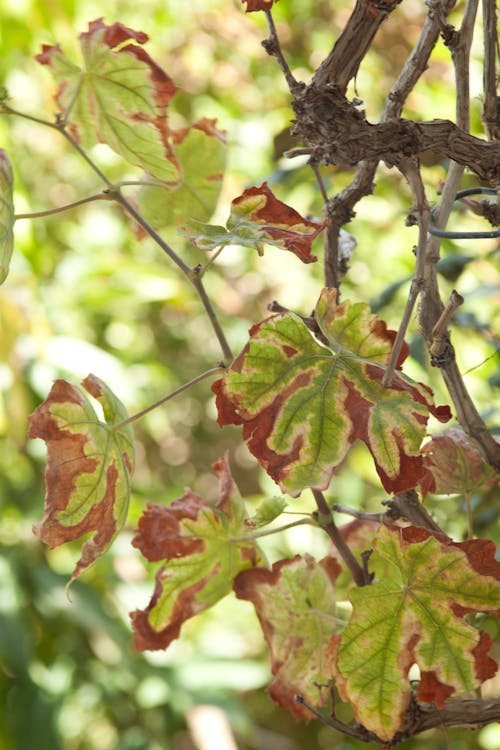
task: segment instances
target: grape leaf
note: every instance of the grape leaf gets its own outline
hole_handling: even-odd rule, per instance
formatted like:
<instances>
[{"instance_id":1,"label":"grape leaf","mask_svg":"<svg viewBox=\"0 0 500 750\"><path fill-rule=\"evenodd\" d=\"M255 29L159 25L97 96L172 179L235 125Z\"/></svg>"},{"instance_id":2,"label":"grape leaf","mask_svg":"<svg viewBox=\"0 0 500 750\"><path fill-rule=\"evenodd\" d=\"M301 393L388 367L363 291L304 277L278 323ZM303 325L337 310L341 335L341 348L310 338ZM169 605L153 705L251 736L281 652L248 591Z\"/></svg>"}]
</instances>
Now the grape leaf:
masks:
<instances>
[{"instance_id":1,"label":"grape leaf","mask_svg":"<svg viewBox=\"0 0 500 750\"><path fill-rule=\"evenodd\" d=\"M247 526L254 528L260 528L267 525L277 518L284 510L287 505L286 499L282 496L280 497L274 496L266 498L260 503L252 517L248 518L245 522Z\"/></svg>"},{"instance_id":2,"label":"grape leaf","mask_svg":"<svg viewBox=\"0 0 500 750\"><path fill-rule=\"evenodd\" d=\"M234 588L238 598L253 601L271 656L271 667L274 678L269 688L270 695L281 706L291 711L296 718L310 719L311 715L304 706L295 702L294 696L300 693L311 705L320 706L325 704L328 693L320 687L326 687L332 679L327 672L329 662L324 660L328 644L333 633L337 633L344 627L346 615L338 611L335 595L335 580L341 569L335 558L327 557L317 563L309 554L304 557L298 555L291 559L281 560L273 565L272 569L255 568L240 573L235 581Z\"/></svg>"},{"instance_id":3,"label":"grape leaf","mask_svg":"<svg viewBox=\"0 0 500 750\"><path fill-rule=\"evenodd\" d=\"M149 39L145 33L132 30L119 22L109 26L100 18L89 23L89 30L79 35L84 64L82 69L66 57L59 45L43 45L42 52L35 57L42 64L49 66L58 86L56 101L73 137L85 147L93 146L98 141L106 144L126 160L165 181L177 181L178 167L169 138L170 133L166 119L167 108L176 90L174 82L151 58L144 49L136 44L128 44L115 48L132 39L142 45Z\"/></svg>"},{"instance_id":4,"label":"grape leaf","mask_svg":"<svg viewBox=\"0 0 500 750\"><path fill-rule=\"evenodd\" d=\"M179 180L176 184L163 187L142 187L138 194L137 199L141 214L156 228L178 226L189 219L207 221L212 215L216 207L221 188L226 159L226 141L225 132L218 129L215 125L216 121L203 118L189 127L172 133L175 157L181 169Z\"/></svg>"},{"instance_id":5,"label":"grape leaf","mask_svg":"<svg viewBox=\"0 0 500 750\"><path fill-rule=\"evenodd\" d=\"M134 461L133 432L130 425L119 426L128 416L125 407L106 384L94 375L88 375L82 383L84 390L99 401L103 410L105 421L100 421L90 401L82 391L64 380L56 380L46 400L38 406L30 417L29 438L42 438L47 444L48 455L45 479L46 484L45 512L42 521L34 526L34 533L52 548L91 532L96 533L83 544L81 557L74 569L71 580L75 579L109 547L125 523L130 495L130 480Z\"/></svg>"},{"instance_id":6,"label":"grape leaf","mask_svg":"<svg viewBox=\"0 0 500 750\"><path fill-rule=\"evenodd\" d=\"M253 187L245 190L243 194L232 201L230 216L225 227L210 225L201 225L191 222L183 229L183 233L200 249L210 251L222 246L232 244L255 248L262 256L264 244L272 245L292 252L305 263L315 262L318 258L311 254L311 245L313 241L324 228L325 224L306 220L295 210L275 197L265 181L260 187Z\"/></svg>"},{"instance_id":7,"label":"grape leaf","mask_svg":"<svg viewBox=\"0 0 500 750\"><path fill-rule=\"evenodd\" d=\"M5 280L8 274L13 248L13 227L15 219L14 215L13 192L13 176L12 167L9 158L4 150L0 148L0 285Z\"/></svg>"},{"instance_id":8,"label":"grape leaf","mask_svg":"<svg viewBox=\"0 0 500 750\"><path fill-rule=\"evenodd\" d=\"M383 740L390 740L401 727L411 694L407 677L411 665L417 663L422 674L416 697L421 701L442 708L447 697L456 692L470 691L495 674L498 665L487 653L492 644L488 635L464 621L463 616L473 611L500 614L500 564L494 560L495 546L490 540L474 540L458 543L420 527L392 528L381 525L369 564L379 581L350 592L353 616L341 636L334 635L331 643L336 683L340 696L351 703L357 720Z\"/></svg>"},{"instance_id":9,"label":"grape leaf","mask_svg":"<svg viewBox=\"0 0 500 750\"><path fill-rule=\"evenodd\" d=\"M431 492L441 494L469 494L480 487L486 485L496 485L499 480L499 475L483 458L467 435L460 428L450 428L442 433L434 436L422 449L426 471L421 483L424 494Z\"/></svg>"},{"instance_id":10,"label":"grape leaf","mask_svg":"<svg viewBox=\"0 0 500 750\"><path fill-rule=\"evenodd\" d=\"M266 11L271 10L274 3L279 0L242 0L242 2L247 4L246 13L262 10Z\"/></svg>"},{"instance_id":11,"label":"grape leaf","mask_svg":"<svg viewBox=\"0 0 500 750\"><path fill-rule=\"evenodd\" d=\"M316 339L303 320L293 313L278 314L251 328L249 342L221 379L211 385L216 397L219 425L243 424L243 434L251 451L284 492L297 496L306 487L325 489L352 443L358 439L365 442L371 453L384 488L389 492L400 492L416 486L424 471L420 447L430 412L443 422L450 418L449 408L433 406L431 390L396 372L391 388L384 388L381 384L395 334L362 303L337 303L335 289L324 289L316 308L316 319L327 346Z\"/></svg>"},{"instance_id":12,"label":"grape leaf","mask_svg":"<svg viewBox=\"0 0 500 750\"><path fill-rule=\"evenodd\" d=\"M165 564L157 573L153 597L145 610L137 610L131 614L135 635L135 646L140 650L165 648L177 637L184 622L188 619L211 606L231 591L233 579L241 570L263 563L263 558L257 545L248 538L249 530L245 525L246 513L243 502L231 477L227 456L213 464L219 479L219 496L215 504L211 505L189 488L168 507L150 503L142 517L133 543L149 561L165 560Z\"/></svg>"}]
</instances>

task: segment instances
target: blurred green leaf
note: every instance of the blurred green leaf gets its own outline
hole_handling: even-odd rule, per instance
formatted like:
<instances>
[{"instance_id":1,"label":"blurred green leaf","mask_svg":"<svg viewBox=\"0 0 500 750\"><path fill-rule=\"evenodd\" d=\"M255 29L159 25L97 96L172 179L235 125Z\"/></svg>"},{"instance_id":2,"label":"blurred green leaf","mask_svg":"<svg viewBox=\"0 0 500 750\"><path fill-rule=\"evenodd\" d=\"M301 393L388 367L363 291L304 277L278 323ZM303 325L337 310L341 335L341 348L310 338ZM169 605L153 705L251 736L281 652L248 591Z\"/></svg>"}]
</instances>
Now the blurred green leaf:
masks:
<instances>
[{"instance_id":1,"label":"blurred green leaf","mask_svg":"<svg viewBox=\"0 0 500 750\"><path fill-rule=\"evenodd\" d=\"M9 158L4 150L0 148L0 285L5 280L8 274L13 248L13 227L15 219L14 215L13 192L13 176L12 167Z\"/></svg>"}]
</instances>

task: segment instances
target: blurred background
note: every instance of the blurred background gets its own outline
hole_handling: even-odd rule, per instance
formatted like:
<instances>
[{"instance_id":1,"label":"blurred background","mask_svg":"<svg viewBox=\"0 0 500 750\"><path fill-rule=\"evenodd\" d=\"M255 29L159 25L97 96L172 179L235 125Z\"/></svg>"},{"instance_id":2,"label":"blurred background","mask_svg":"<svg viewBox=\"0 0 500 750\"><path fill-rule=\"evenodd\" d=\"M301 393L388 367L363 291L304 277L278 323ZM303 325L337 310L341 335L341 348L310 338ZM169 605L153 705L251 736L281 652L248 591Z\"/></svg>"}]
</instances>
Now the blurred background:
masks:
<instances>
[{"instance_id":1,"label":"blurred background","mask_svg":"<svg viewBox=\"0 0 500 750\"><path fill-rule=\"evenodd\" d=\"M268 698L269 664L252 605L229 597L184 627L182 635L167 652L135 653L128 612L146 606L152 592L152 576L129 541L147 500L168 504L188 486L209 499L217 495L212 463L229 448L232 470L250 509L277 488L257 467L236 429L219 429L207 380L136 424L137 465L128 525L111 550L73 585L69 602L64 589L79 554L79 543L49 551L30 531L43 512L45 446L26 438L28 418L58 376L77 383L91 371L106 381L133 414L218 362L220 352L195 293L152 242L139 240L119 209L96 202L60 215L15 224L15 251L9 276L0 293L0 750L300 750L354 749L363 746L315 722L298 724ZM249 186L267 180L277 195L305 215L321 218L323 203L313 176L300 158L286 159L282 153L297 145L288 131L292 114L282 74L260 45L267 32L263 13L245 15L240 0L107 0L105 22L119 21L150 36L147 49L181 88L172 102L171 125L182 127L205 115L228 132L228 166L214 220L224 224L231 200ZM500 432L500 276L496 241L443 241L440 274L444 298L455 286L467 299L454 318L453 339L466 383L488 425ZM413 269L416 228L404 226L412 196L398 172L380 166L374 193L358 204L356 217L347 228L358 242L344 285L344 297L365 301L393 327L398 327ZM43 44L58 43L78 62L78 34L103 13L102 3L85 0L1 0L0 82L7 87L13 108L50 120L55 110L51 77L33 58ZM205 279L234 352L243 346L250 325L266 316L270 300L309 315L322 287L322 264L303 266L297 258L267 247L263 259L245 249L226 248ZM1 116L0 143L14 163L16 213L53 208L101 190L96 177L56 132L25 119ZM351 5L343 0L281 0L275 7L275 19L285 54L296 77L307 82L347 20ZM426 11L423 2L404 0L380 32L349 94L363 100L369 120L378 119L387 93L418 35ZM454 118L453 72L448 48L438 44L431 65L408 100L404 116L417 119ZM385 497L365 448L355 446L326 497L357 508L379 511ZM500 726L492 725L475 732L435 730L405 744L411 750L425 747L494 750L500 746ZM271 561L305 550L321 556L327 546L319 531L301 527L271 538L263 545ZM463 496L430 496L426 506L451 536L463 540L466 530ZM476 534L500 541L498 487L472 495ZM432 385L438 403L449 403L438 373L429 367L416 327L410 330L411 355L406 372ZM471 79L473 132L481 136L482 51L479 26L473 48ZM428 154L423 169L430 203L435 202L448 165L439 154ZM91 155L113 181L130 175L130 170L107 147L97 145ZM171 227L164 233L188 263L206 260ZM336 167L323 171L328 191L333 195L347 185L353 174ZM453 212L449 229L482 229L481 220L464 210ZM293 511L311 511L314 501L306 494L290 503ZM465 175L461 187L476 187L476 177ZM488 620L484 626L498 641L498 627ZM491 696L500 694L498 681L486 688Z\"/></svg>"}]
</instances>

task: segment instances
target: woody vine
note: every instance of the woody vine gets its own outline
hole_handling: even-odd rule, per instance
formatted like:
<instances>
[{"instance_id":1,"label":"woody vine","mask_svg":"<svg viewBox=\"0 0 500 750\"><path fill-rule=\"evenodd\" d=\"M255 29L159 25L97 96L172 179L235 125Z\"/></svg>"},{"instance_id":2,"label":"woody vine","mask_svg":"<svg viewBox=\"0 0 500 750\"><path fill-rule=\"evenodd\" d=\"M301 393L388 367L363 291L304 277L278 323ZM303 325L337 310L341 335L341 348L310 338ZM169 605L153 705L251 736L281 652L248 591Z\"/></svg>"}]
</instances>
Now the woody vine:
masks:
<instances>
[{"instance_id":1,"label":"woody vine","mask_svg":"<svg viewBox=\"0 0 500 750\"><path fill-rule=\"evenodd\" d=\"M357 2L348 22L310 82L295 80L272 18L274 0L246 0L246 11L265 12L269 33L262 46L284 74L294 115L292 132L303 144L288 155L304 155L324 200L324 218L312 221L276 197L266 181L233 198L225 227L210 224L223 175L226 134L206 117L183 129L171 129L168 115L177 86L146 50L147 34L97 18L80 36L81 60L75 62L58 46L44 46L36 59L52 73L56 86L56 116L46 120L12 107L7 90L2 93L0 112L7 117L26 118L60 133L96 176L97 191L68 205L32 214L16 214L13 202L13 173L9 156L0 150L1 279L7 279L16 222L45 216L94 201L110 201L121 208L139 236L149 236L196 292L221 351L220 362L133 416L100 377L90 373L80 386L59 379L31 417L29 435L47 442L45 514L33 530L50 548L86 536L70 584L109 549L126 522L134 468L134 423L200 381L211 380L219 426L238 425L253 456L281 490L250 516L232 478L227 454L214 463L220 490L215 502L188 489L169 505L147 504L132 542L150 563L162 562L149 605L130 614L137 649L164 649L179 636L183 624L231 592L253 603L269 649L273 676L269 695L298 720L319 719L344 734L388 748L433 726L481 726L500 718L500 700L469 697L497 671L490 636L479 627L482 615L499 616L500 574L493 541L474 537L473 510L468 502L468 540L453 541L425 509L425 495L498 484L500 447L469 395L458 366L448 326L464 300L458 289L443 301L437 275L439 251L465 168L476 175L486 198L468 204L489 223L486 236L498 236L498 208L493 202L500 176L500 160L494 3L484 0L484 139L469 134L468 66L478 2L467 0L458 28L446 21L455 3L446 0L431 2L418 41L388 94L380 122L369 122L359 101L346 94L381 24L388 22L398 2ZM355 217L354 206L371 193L381 159L406 178L413 198L406 223L419 226L414 269L404 315L395 332L364 303L345 300L342 287L353 252L342 244L342 227ZM273 303L268 317L254 323L244 348L236 357L203 280L229 245L241 245L260 254L270 245L308 266L322 253L324 286L307 315ZM457 119L417 122L402 118L403 104L426 68L440 35L448 45L456 71ZM331 505L327 491L355 441L365 443L389 501L377 514ZM299 555L268 565L258 539L305 523L321 528L331 541L331 552L320 560ZM407 326L416 314L432 367L438 368L449 392L450 405L436 405L431 389L404 374ZM450 164L438 206L430 207L418 158L429 150L441 152ZM137 179L114 183L91 158L88 151L96 142L105 143L137 172ZM178 231L206 256L192 267L162 233L179 215ZM295 521L272 526L295 496L310 491L316 509ZM325 166L340 164L353 170L352 180L340 193L329 195L323 175ZM351 704L356 722L348 725L336 717L333 695ZM187 205L185 185L193 179L203 200ZM440 423L457 422L429 438L427 430L430 415ZM337 510L355 517L347 527L337 527ZM419 669L417 684L408 677L414 664ZM92 400L100 402L105 419L98 417Z\"/></svg>"}]
</instances>

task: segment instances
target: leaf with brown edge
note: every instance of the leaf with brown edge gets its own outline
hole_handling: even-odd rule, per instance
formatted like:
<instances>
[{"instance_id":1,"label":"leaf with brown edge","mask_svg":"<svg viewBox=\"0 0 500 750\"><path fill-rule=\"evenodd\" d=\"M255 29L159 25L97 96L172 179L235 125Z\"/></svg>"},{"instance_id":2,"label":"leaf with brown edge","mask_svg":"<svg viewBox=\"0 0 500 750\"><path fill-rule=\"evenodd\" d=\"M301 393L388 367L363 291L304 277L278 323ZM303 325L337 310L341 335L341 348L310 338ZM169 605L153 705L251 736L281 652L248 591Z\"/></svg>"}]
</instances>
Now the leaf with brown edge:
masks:
<instances>
[{"instance_id":1,"label":"leaf with brown edge","mask_svg":"<svg viewBox=\"0 0 500 750\"><path fill-rule=\"evenodd\" d=\"M176 90L174 82L141 46L148 40L147 34L129 28L120 23L108 25L100 18L89 23L88 31L79 35L84 66L73 63L64 53L59 45L43 45L42 52L35 57L40 63L49 67L58 86L56 101L70 132L76 141L84 147L91 147L97 142L105 143L126 160L164 181L171 182L178 179L178 167L170 140L170 131L167 124L167 108Z\"/></svg>"},{"instance_id":2,"label":"leaf with brown edge","mask_svg":"<svg viewBox=\"0 0 500 750\"><path fill-rule=\"evenodd\" d=\"M370 560L370 568L375 574L375 583L349 592L353 610L351 620L341 635L333 637L328 650L332 659L332 673L340 696L353 706L356 720L383 740L391 740L402 727L411 696L408 671L415 662L419 667L421 676L416 698L421 702L432 703L442 709L449 695L471 691L495 674L498 664L487 654L492 644L490 637L463 619L465 614L483 612L498 616L500 612L500 564L495 559L495 545L492 541L479 539L456 543L444 535L431 532L421 527L389 527L382 525L379 531Z\"/></svg>"},{"instance_id":3,"label":"leaf with brown edge","mask_svg":"<svg viewBox=\"0 0 500 750\"><path fill-rule=\"evenodd\" d=\"M182 231L199 249L210 251L229 244L239 245L256 249L262 256L264 245L271 245L292 252L305 264L318 261L311 251L312 242L324 228L324 222L314 222L306 220L294 209L276 198L265 181L260 187L253 187L245 190L243 194L232 201L230 216L225 227L192 222L185 226Z\"/></svg>"},{"instance_id":4,"label":"leaf with brown edge","mask_svg":"<svg viewBox=\"0 0 500 750\"><path fill-rule=\"evenodd\" d=\"M245 12L247 13L261 10L266 11L270 11L274 3L279 0L242 0L243 3L246 3L247 7Z\"/></svg>"},{"instance_id":5,"label":"leaf with brown edge","mask_svg":"<svg viewBox=\"0 0 500 750\"><path fill-rule=\"evenodd\" d=\"M482 457L470 438L460 428L450 428L440 434L434 435L430 441L423 446L422 450L426 472L421 482L423 493L431 492L439 494L468 494L481 487L487 485L493 486L500 481L499 475Z\"/></svg>"},{"instance_id":6,"label":"leaf with brown edge","mask_svg":"<svg viewBox=\"0 0 500 750\"><path fill-rule=\"evenodd\" d=\"M278 704L287 709L298 719L311 719L311 715L304 706L295 701L295 695L299 694L309 703L317 707L325 705L328 699L327 685L331 682L326 657L326 650L332 634L341 632L346 623L347 613L336 605L335 581L342 568L333 557L325 557L318 563L309 554L304 557L298 555L293 558L281 560L273 565L271 570L264 568L256 568L240 573L235 581L234 588L238 598L248 600L253 603L270 651L273 680L269 687L269 693Z\"/></svg>"},{"instance_id":7,"label":"leaf with brown edge","mask_svg":"<svg viewBox=\"0 0 500 750\"><path fill-rule=\"evenodd\" d=\"M14 181L12 167L8 156L4 150L0 148L0 285L7 277L14 244L13 227L15 220L13 198L13 187Z\"/></svg>"},{"instance_id":8,"label":"leaf with brown edge","mask_svg":"<svg viewBox=\"0 0 500 750\"><path fill-rule=\"evenodd\" d=\"M156 228L161 229L181 225L189 219L202 222L210 219L215 210L219 196L226 164L226 133L215 126L217 121L206 118L202 118L189 127L174 131L172 137L175 157L180 169L179 179L176 183L163 186L145 184L137 193L137 202L144 218Z\"/></svg>"},{"instance_id":9,"label":"leaf with brown edge","mask_svg":"<svg viewBox=\"0 0 500 750\"><path fill-rule=\"evenodd\" d=\"M166 561L157 574L153 596L147 608L131 613L136 647L141 650L166 648L179 634L184 622L214 604L231 591L233 581L237 574L243 570L263 563L263 557L258 547L249 535L244 504L232 479L227 456L213 464L219 479L219 494L215 503L211 504L189 489L169 506L162 506L150 503L141 518L133 543L149 561Z\"/></svg>"},{"instance_id":10,"label":"leaf with brown edge","mask_svg":"<svg viewBox=\"0 0 500 750\"><path fill-rule=\"evenodd\" d=\"M45 477L46 491L44 518L33 529L35 534L52 548L92 532L93 536L83 544L81 557L72 573L71 582L107 550L125 524L130 496L130 482L134 459L133 432L130 425L120 426L128 416L125 407L106 384L94 375L90 375L81 383L85 391L99 401L102 407L105 421L99 419L90 401L82 390L61 379L55 381L47 398L38 406L30 417L29 438L42 438L46 442L48 454Z\"/></svg>"},{"instance_id":11,"label":"leaf with brown edge","mask_svg":"<svg viewBox=\"0 0 500 750\"><path fill-rule=\"evenodd\" d=\"M395 335L364 303L337 303L335 289L324 289L316 307L315 316L322 335L321 342L315 337L302 318L289 312L270 317L252 328L248 344L212 388L215 393L219 425L242 424L244 437L250 450L283 491L295 496L307 488L326 489L353 442L362 440L371 452L377 472L385 489L397 493L416 486L425 471L420 448L430 412L443 422L450 418L449 407L435 407L430 389L397 372L389 388L381 384Z\"/></svg>"}]
</instances>

